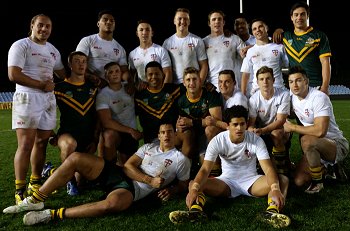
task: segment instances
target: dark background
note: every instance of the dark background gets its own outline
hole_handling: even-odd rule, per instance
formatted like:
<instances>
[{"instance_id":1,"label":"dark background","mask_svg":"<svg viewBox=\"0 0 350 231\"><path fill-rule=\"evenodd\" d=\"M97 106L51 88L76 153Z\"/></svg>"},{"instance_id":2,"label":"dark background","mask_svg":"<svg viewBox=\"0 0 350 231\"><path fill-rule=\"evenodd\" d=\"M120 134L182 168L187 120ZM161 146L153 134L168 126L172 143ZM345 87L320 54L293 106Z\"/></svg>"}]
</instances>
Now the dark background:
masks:
<instances>
[{"instance_id":1,"label":"dark background","mask_svg":"<svg viewBox=\"0 0 350 231\"><path fill-rule=\"evenodd\" d=\"M139 19L146 19L150 21L155 32L152 41L162 46L164 39L175 33L175 26L173 20L175 10L180 7L189 8L191 20L190 31L203 38L211 32L206 21L209 12L214 9L221 9L226 15L226 23L225 28L233 31L233 20L240 10L240 0L222 0L184 1L180 0L170 1L111 1L103 0L69 1L65 0L61 1L38 0L22 2L5 0L2 4L2 13L0 17L3 26L1 31L0 48L0 91L14 91L15 85L8 80L7 69L7 53L12 43L17 40L28 36L30 20L35 14L44 13L51 17L53 24L53 29L49 41L61 52L62 60L66 66L68 53L74 50L82 37L99 32L96 23L99 10L106 9L113 10L116 21L116 29L113 37L125 48L128 53L139 45L136 35L136 24ZM350 67L346 61L349 50L347 39L344 34L347 30L348 22L340 20L347 17L345 3L335 5L335 1L328 1L310 0L311 13L310 18L310 25L325 32L329 38L332 51L332 75L331 84L337 84L350 85ZM297 0L271 0L265 1L243 0L243 11L250 19L261 17L266 19L270 28L269 32L271 37L274 30L279 27L286 29L293 29L289 14L290 7Z\"/></svg>"}]
</instances>

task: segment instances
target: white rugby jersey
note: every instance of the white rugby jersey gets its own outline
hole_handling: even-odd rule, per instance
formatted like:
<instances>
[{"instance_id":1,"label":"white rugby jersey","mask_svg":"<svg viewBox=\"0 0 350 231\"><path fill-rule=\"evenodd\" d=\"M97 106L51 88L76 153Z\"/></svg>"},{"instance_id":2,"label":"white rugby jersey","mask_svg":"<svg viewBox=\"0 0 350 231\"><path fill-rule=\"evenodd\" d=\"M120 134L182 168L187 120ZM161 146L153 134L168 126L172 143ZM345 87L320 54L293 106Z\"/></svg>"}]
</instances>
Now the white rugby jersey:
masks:
<instances>
[{"instance_id":1,"label":"white rugby jersey","mask_svg":"<svg viewBox=\"0 0 350 231\"><path fill-rule=\"evenodd\" d=\"M289 91L274 87L274 95L268 100L264 99L262 95L260 90L254 93L249 99L249 117L257 118L256 122L260 122L259 123L258 127L264 127L275 121L277 114L281 114L290 115L290 96Z\"/></svg>"},{"instance_id":2,"label":"white rugby jersey","mask_svg":"<svg viewBox=\"0 0 350 231\"><path fill-rule=\"evenodd\" d=\"M129 95L125 90L125 84L127 83L122 83L122 88L116 91L107 86L100 90L101 91L97 94L96 105L96 110L106 109L110 109L112 118L125 126L135 129L137 128L136 119L134 100L134 97Z\"/></svg>"},{"instance_id":3,"label":"white rugby jersey","mask_svg":"<svg viewBox=\"0 0 350 231\"><path fill-rule=\"evenodd\" d=\"M282 68L288 67L289 63L288 57L283 44L268 43L263 45L258 45L256 44L247 51L247 54L243 61L241 68L241 72L251 73L252 70L255 74L249 78L253 81L252 91L253 93L258 87L256 75L258 69L263 66L267 66L273 69L274 79L275 77L274 87L284 88L284 84L282 72Z\"/></svg>"},{"instance_id":4,"label":"white rugby jersey","mask_svg":"<svg viewBox=\"0 0 350 231\"><path fill-rule=\"evenodd\" d=\"M199 36L189 33L186 37L180 38L175 34L165 40L162 46L167 49L171 58L172 65L173 69L173 82L178 84L183 82L183 72L185 68L190 67L194 67L199 70L199 61L207 60L207 57L203 40Z\"/></svg>"},{"instance_id":5,"label":"white rugby jersey","mask_svg":"<svg viewBox=\"0 0 350 231\"><path fill-rule=\"evenodd\" d=\"M231 70L235 72L235 77L241 75L240 70L234 67L240 62L235 61L238 59L242 60L239 53L240 53L241 48L245 47L244 43L238 36L233 34L229 37L225 37L223 33L222 35L216 37L212 37L210 34L203 39L208 59L209 68L207 81L211 83L216 86L216 89L219 93L218 80L218 76L220 71L225 70ZM238 70L238 72L235 71Z\"/></svg>"},{"instance_id":6,"label":"white rugby jersey","mask_svg":"<svg viewBox=\"0 0 350 231\"><path fill-rule=\"evenodd\" d=\"M207 147L204 159L215 162L218 155L221 160L222 175L231 179L238 180L240 181L257 175L257 170L256 166L257 160L270 159L266 146L262 138L258 136L252 132L246 130L244 135L244 139L241 143L237 144L231 142L229 135L229 130L220 133L213 138L209 143Z\"/></svg>"},{"instance_id":7,"label":"white rugby jersey","mask_svg":"<svg viewBox=\"0 0 350 231\"><path fill-rule=\"evenodd\" d=\"M314 88L309 87L309 91L307 96L303 99L299 101L298 97L292 94L291 98L292 108L302 124L305 126L309 126L314 124L314 119L318 117L324 116L328 116L330 120L328 129L327 133L325 137L330 139L343 138L343 132L341 131L336 123L335 116L334 116L332 104L329 97L324 93Z\"/></svg>"},{"instance_id":8,"label":"white rugby jersey","mask_svg":"<svg viewBox=\"0 0 350 231\"><path fill-rule=\"evenodd\" d=\"M134 69L137 71L138 77L141 81L147 82L147 77L145 73L145 68L148 63L152 61L156 61L161 64L162 68L170 67L172 66L170 57L168 51L160 45L153 43L152 46L146 49L141 48L140 46L136 48L129 53L129 59L128 57L129 65L130 69Z\"/></svg>"},{"instance_id":9,"label":"white rugby jersey","mask_svg":"<svg viewBox=\"0 0 350 231\"><path fill-rule=\"evenodd\" d=\"M21 68L23 73L33 79L41 81L52 80L53 82L53 74L54 70L62 70L64 66L61 60L61 55L59 51L50 43L46 41L45 45L38 44L34 42L28 38L23 38L13 43L10 48L8 54L8 67L12 66L16 66ZM41 90L16 84L16 91L33 92L42 92Z\"/></svg>"},{"instance_id":10,"label":"white rugby jersey","mask_svg":"<svg viewBox=\"0 0 350 231\"><path fill-rule=\"evenodd\" d=\"M127 65L127 57L125 49L114 39L110 41L102 39L98 34L94 34L89 36L82 38L77 46L76 51L80 51L88 56L88 68L91 72L96 73L100 78L105 79L104 66L108 63L112 62L117 62L121 66Z\"/></svg>"},{"instance_id":11,"label":"white rugby jersey","mask_svg":"<svg viewBox=\"0 0 350 231\"><path fill-rule=\"evenodd\" d=\"M191 165L190 160L183 154L175 148L172 149L164 153L160 148L159 144L153 143L148 143L139 148L136 153L142 160L140 167L143 172L153 177L158 176L164 178L163 188L165 187L170 183L176 178L181 181L185 181L189 179L190 175L190 171ZM134 186L135 190L135 194L134 201L141 199L153 192L160 189L153 188L149 185L138 181L133 181Z\"/></svg>"}]
</instances>

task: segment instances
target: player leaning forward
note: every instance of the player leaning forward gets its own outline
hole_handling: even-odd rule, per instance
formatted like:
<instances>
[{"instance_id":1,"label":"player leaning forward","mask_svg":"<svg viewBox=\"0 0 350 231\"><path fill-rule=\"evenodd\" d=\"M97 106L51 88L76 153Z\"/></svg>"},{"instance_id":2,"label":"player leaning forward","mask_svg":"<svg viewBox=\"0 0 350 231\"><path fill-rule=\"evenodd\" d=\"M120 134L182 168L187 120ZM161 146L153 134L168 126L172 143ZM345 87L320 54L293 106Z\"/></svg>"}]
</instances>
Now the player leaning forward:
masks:
<instances>
[{"instance_id":1,"label":"player leaning forward","mask_svg":"<svg viewBox=\"0 0 350 231\"><path fill-rule=\"evenodd\" d=\"M188 194L186 198L186 204L190 211L175 211L170 213L169 218L174 223L180 223L188 221L192 222L199 221L204 216L203 209L206 200L204 194L214 197L219 197L234 198L243 195L255 197L260 197L268 195L268 207L259 218L277 228L288 226L291 222L289 217L283 214L279 213L284 206L289 182L288 178L283 175L277 175L269 156L265 143L261 138L252 132L246 130L248 117L248 111L242 105L235 105L227 110L226 120L229 124L228 130L220 133L212 139L208 145L205 155L204 161L194 180L190 182ZM222 168L222 175L212 178L208 178L210 172L218 156L220 157ZM258 160L265 175L258 175L256 167L256 161Z\"/></svg>"}]
</instances>

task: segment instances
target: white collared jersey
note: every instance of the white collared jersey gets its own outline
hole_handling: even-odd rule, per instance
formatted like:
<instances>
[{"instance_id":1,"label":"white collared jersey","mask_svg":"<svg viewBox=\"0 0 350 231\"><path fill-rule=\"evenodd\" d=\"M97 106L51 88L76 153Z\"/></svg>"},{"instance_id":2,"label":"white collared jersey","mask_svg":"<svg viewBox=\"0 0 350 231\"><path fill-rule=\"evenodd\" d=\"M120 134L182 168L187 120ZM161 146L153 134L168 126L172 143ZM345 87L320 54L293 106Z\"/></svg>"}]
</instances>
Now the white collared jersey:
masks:
<instances>
[{"instance_id":1,"label":"white collared jersey","mask_svg":"<svg viewBox=\"0 0 350 231\"><path fill-rule=\"evenodd\" d=\"M180 181L185 181L189 179L190 175L190 170L191 166L190 161L187 157L175 148L172 149L164 153L160 148L159 144L153 143L148 143L139 148L136 153L142 160L140 167L141 171L148 175L153 177L158 176L162 177L165 180L162 187L165 187L175 179L177 179ZM147 184L137 181L133 181L134 186L135 190L135 194L134 201L141 199L153 192L160 189L154 188Z\"/></svg>"},{"instance_id":2,"label":"white collared jersey","mask_svg":"<svg viewBox=\"0 0 350 231\"><path fill-rule=\"evenodd\" d=\"M215 162L216 158L219 156L221 160L222 175L234 180L242 180L258 174L256 166L257 160L270 159L266 146L262 138L258 136L252 132L246 130L244 136L244 140L240 143L236 144L230 141L230 131L227 130L220 133L213 138L209 143L207 147L204 159L210 161Z\"/></svg>"},{"instance_id":3,"label":"white collared jersey","mask_svg":"<svg viewBox=\"0 0 350 231\"><path fill-rule=\"evenodd\" d=\"M133 69L137 71L138 78L143 81L147 83L147 77L145 73L145 68L148 63L152 61L156 61L161 64L162 68L170 67L172 66L170 57L168 51L160 45L153 43L152 46L146 49L141 48L140 46L131 51L129 54L128 60L130 69Z\"/></svg>"},{"instance_id":4,"label":"white collared jersey","mask_svg":"<svg viewBox=\"0 0 350 231\"><path fill-rule=\"evenodd\" d=\"M125 84L127 83L122 83L122 88L116 91L107 86L100 90L101 91L97 94L96 105L96 110L109 109L111 113L113 120L117 121L123 125L135 129L137 128L135 109L134 97L129 95L125 90Z\"/></svg>"},{"instance_id":5,"label":"white collared jersey","mask_svg":"<svg viewBox=\"0 0 350 231\"><path fill-rule=\"evenodd\" d=\"M254 73L254 75L249 77L253 82L253 89L257 89L258 87L256 75L258 69L263 66L267 66L273 69L274 79L275 77L274 87L284 88L284 82L282 72L282 68L288 67L289 63L288 57L285 50L283 44L267 43L269 44L259 45L255 44L254 46L247 50L247 54L243 61L241 68L241 72Z\"/></svg>"},{"instance_id":6,"label":"white collared jersey","mask_svg":"<svg viewBox=\"0 0 350 231\"><path fill-rule=\"evenodd\" d=\"M314 124L315 118L325 116L329 117L329 125L327 133L325 137L332 139L343 138L343 132L339 128L336 122L335 117L333 111L333 107L329 97L324 93L314 88L309 87L309 91L306 97L300 100L297 96L293 95L291 97L292 108L302 124L305 126L310 126Z\"/></svg>"},{"instance_id":7,"label":"white collared jersey","mask_svg":"<svg viewBox=\"0 0 350 231\"><path fill-rule=\"evenodd\" d=\"M243 94L240 90L236 89L235 89L231 97L226 100L226 102L224 99L224 110L233 106L234 105L241 105L247 109L248 111L248 100L246 96L244 95Z\"/></svg>"},{"instance_id":8,"label":"white collared jersey","mask_svg":"<svg viewBox=\"0 0 350 231\"><path fill-rule=\"evenodd\" d=\"M44 45L38 44L34 42L28 38L23 38L13 43L10 48L8 54L8 67L14 66L18 67L22 69L22 73L28 76L33 79L41 81L52 80L53 82L53 72L56 70L61 70L65 68L62 62L60 53L52 44L48 42ZM27 92L38 92L42 93L42 90L24 86L16 83L16 91Z\"/></svg>"},{"instance_id":9,"label":"white collared jersey","mask_svg":"<svg viewBox=\"0 0 350 231\"><path fill-rule=\"evenodd\" d=\"M222 35L214 37L210 35L206 36L203 40L205 45L206 52L208 59L209 68L207 81L211 83L216 86L216 90L219 91L218 82L218 76L220 71L225 70L231 70L235 72L235 76L241 76L240 69L235 67L239 62L236 62L236 59L242 59L240 56L240 50L245 46L244 42L240 38L240 37L234 34L227 38L223 33Z\"/></svg>"},{"instance_id":10,"label":"white collared jersey","mask_svg":"<svg viewBox=\"0 0 350 231\"><path fill-rule=\"evenodd\" d=\"M207 60L207 57L203 40L199 36L189 33L186 37L180 38L175 34L165 40L162 46L163 47L168 50L171 59L173 71L173 82L178 84L183 82L183 72L185 68L190 67L194 67L199 70L199 61Z\"/></svg>"},{"instance_id":11,"label":"white collared jersey","mask_svg":"<svg viewBox=\"0 0 350 231\"><path fill-rule=\"evenodd\" d=\"M268 100L264 99L262 95L260 90L254 93L249 99L249 117L256 118L256 122L258 123L258 127L264 127L275 121L277 114L281 114L290 115L290 95L289 91L279 88L274 87L274 95Z\"/></svg>"},{"instance_id":12,"label":"white collared jersey","mask_svg":"<svg viewBox=\"0 0 350 231\"><path fill-rule=\"evenodd\" d=\"M91 72L96 73L100 78L105 79L104 67L107 63L112 62L116 62L121 66L127 65L127 57L125 49L114 39L110 41L102 39L98 34L94 34L89 36L82 38L77 46L76 51L80 51L88 56L88 68Z\"/></svg>"}]
</instances>

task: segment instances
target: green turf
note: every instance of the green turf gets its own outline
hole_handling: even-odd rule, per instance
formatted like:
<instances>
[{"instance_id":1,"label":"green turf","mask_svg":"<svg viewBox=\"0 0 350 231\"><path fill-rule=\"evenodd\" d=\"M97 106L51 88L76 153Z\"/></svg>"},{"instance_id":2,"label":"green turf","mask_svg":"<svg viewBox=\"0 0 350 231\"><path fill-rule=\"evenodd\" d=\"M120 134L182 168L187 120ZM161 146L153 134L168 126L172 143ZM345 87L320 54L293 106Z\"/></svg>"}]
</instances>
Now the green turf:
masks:
<instances>
[{"instance_id":1,"label":"green turf","mask_svg":"<svg viewBox=\"0 0 350 231\"><path fill-rule=\"evenodd\" d=\"M31 227L25 227L22 222L23 214L0 214L0 230L46 230L50 229L61 230L130 230L221 230L273 230L270 226L256 220L257 214L265 209L267 203L265 198L257 198L241 197L234 199L220 199L208 198L206 210L210 218L208 222L201 224L193 224L173 225L168 218L169 211L185 209L185 194L180 197L164 203L150 197L136 203L129 209L121 213L98 218L64 220L63 222L52 222L48 224L42 224ZM294 187L290 188L284 213L290 216L293 224L283 230L350 230L350 202L349 198L350 186L348 182L341 184L326 183L323 191L316 195L308 195ZM14 203L14 181L13 160L17 145L15 132L11 130L11 110L0 110L0 208L2 209ZM97 191L88 191L76 197L68 197L63 187L59 192L51 197L44 205L48 208L59 208L65 206L71 206L97 200L103 193ZM348 140L350 137L350 100L337 100L333 102L337 123ZM57 148L48 147L47 159L51 160L55 165L59 164L59 157ZM297 143L296 137L294 137L291 152L292 159L296 161L300 158L300 149ZM350 175L350 165L348 156L345 161L347 174Z\"/></svg>"}]
</instances>

